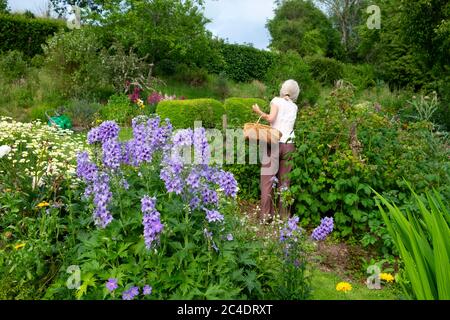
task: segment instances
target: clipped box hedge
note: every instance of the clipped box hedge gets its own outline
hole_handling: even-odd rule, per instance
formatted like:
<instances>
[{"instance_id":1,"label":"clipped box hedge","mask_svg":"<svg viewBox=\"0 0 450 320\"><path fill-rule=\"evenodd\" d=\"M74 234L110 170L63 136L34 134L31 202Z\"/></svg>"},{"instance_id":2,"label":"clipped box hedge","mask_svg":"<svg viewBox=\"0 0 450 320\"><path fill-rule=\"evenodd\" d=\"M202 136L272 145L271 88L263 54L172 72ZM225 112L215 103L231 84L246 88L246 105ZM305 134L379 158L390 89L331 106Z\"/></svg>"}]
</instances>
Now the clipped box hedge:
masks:
<instances>
[{"instance_id":1,"label":"clipped box hedge","mask_svg":"<svg viewBox=\"0 0 450 320\"><path fill-rule=\"evenodd\" d=\"M168 118L176 129L193 127L195 121L202 121L202 126L206 128L222 128L222 118L225 113L224 107L222 103L213 99L192 99L190 100L185 100L163 101L158 104L156 112L162 119Z\"/></svg>"},{"instance_id":2,"label":"clipped box hedge","mask_svg":"<svg viewBox=\"0 0 450 320\"><path fill-rule=\"evenodd\" d=\"M243 127L245 123L250 122L255 122L258 118L257 114L252 111L252 106L257 103L263 111L268 111L268 104L265 100L254 98L230 98L225 101L224 106L227 117L228 127Z\"/></svg>"},{"instance_id":3,"label":"clipped box hedge","mask_svg":"<svg viewBox=\"0 0 450 320\"><path fill-rule=\"evenodd\" d=\"M0 52L4 52L12 50L17 50L22 52L27 56L31 57L42 53L42 45L46 42L47 38L54 35L59 29L67 29L63 21L52 19L35 18L31 19L22 15L14 14L0 14Z\"/></svg>"}]
</instances>

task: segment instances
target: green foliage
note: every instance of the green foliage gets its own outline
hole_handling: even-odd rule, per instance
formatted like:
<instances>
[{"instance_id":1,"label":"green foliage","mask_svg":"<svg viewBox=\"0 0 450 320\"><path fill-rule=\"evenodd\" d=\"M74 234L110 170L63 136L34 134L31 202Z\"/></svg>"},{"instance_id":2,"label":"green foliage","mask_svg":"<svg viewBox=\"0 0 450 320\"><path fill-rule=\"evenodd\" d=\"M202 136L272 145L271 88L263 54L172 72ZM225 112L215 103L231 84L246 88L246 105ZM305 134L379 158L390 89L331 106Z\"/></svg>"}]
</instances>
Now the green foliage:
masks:
<instances>
[{"instance_id":1,"label":"green foliage","mask_svg":"<svg viewBox=\"0 0 450 320\"><path fill-rule=\"evenodd\" d=\"M15 50L13 51L9 51L0 56L0 76L3 80L8 81L13 81L18 80L22 78L27 74L28 70L28 64L24 57L24 54L19 51Z\"/></svg>"},{"instance_id":2,"label":"green foliage","mask_svg":"<svg viewBox=\"0 0 450 320\"><path fill-rule=\"evenodd\" d=\"M160 102L157 107L156 112L162 119L169 119L175 128L186 128L193 127L195 121L201 121L204 128L222 128L222 117L225 113L225 110L223 106L219 101L211 99L193 99L191 100L186 100L164 101Z\"/></svg>"},{"instance_id":3,"label":"green foliage","mask_svg":"<svg viewBox=\"0 0 450 320\"><path fill-rule=\"evenodd\" d=\"M273 96L279 96L279 91L283 82L289 79L293 79L298 82L301 90L298 100L298 105L314 105L319 97L320 91L319 86L312 78L309 67L297 53L291 51L284 54L279 55L272 67L268 72L266 79L269 89L269 93Z\"/></svg>"},{"instance_id":4,"label":"green foliage","mask_svg":"<svg viewBox=\"0 0 450 320\"><path fill-rule=\"evenodd\" d=\"M196 67L190 67L185 64L178 64L175 70L175 74L174 78L179 81L190 85L191 86L196 86L196 87L204 85L208 79L208 75L207 70Z\"/></svg>"},{"instance_id":5,"label":"green foliage","mask_svg":"<svg viewBox=\"0 0 450 320\"><path fill-rule=\"evenodd\" d=\"M333 85L335 81L343 78L343 64L335 59L318 56L309 56L305 57L305 61L309 66L313 78L323 84L328 85Z\"/></svg>"},{"instance_id":6,"label":"green foliage","mask_svg":"<svg viewBox=\"0 0 450 320\"><path fill-rule=\"evenodd\" d=\"M40 105L33 107L30 112L30 119L33 120L40 120L43 122L47 122L48 120L46 113L48 113L54 110L54 108L53 107L48 105L49 104L40 104Z\"/></svg>"},{"instance_id":7,"label":"green foliage","mask_svg":"<svg viewBox=\"0 0 450 320\"><path fill-rule=\"evenodd\" d=\"M101 107L99 113L100 119L104 121L109 120L113 120L120 124L125 125L131 125L131 120L134 114L137 107L133 107L128 96L123 94L121 95L114 95L110 97L108 102L106 106Z\"/></svg>"},{"instance_id":8,"label":"green foliage","mask_svg":"<svg viewBox=\"0 0 450 320\"><path fill-rule=\"evenodd\" d=\"M379 208L388 230L399 252L404 265L404 275L408 281L409 285L402 282L405 293L412 299L427 300L450 300L450 294L450 245L448 241L450 237L450 214L444 198L434 190L425 194L425 201L420 196L413 192L420 214L416 215L409 210L405 210L406 213L377 193L383 205L389 209L388 214L379 203Z\"/></svg>"},{"instance_id":9,"label":"green foliage","mask_svg":"<svg viewBox=\"0 0 450 320\"><path fill-rule=\"evenodd\" d=\"M9 12L9 9L7 0L0 0L0 14L4 14Z\"/></svg>"},{"instance_id":10,"label":"green foliage","mask_svg":"<svg viewBox=\"0 0 450 320\"><path fill-rule=\"evenodd\" d=\"M68 102L67 106L63 112L73 121L73 126L79 129L84 129L92 127L93 124L96 119L96 114L100 111L102 107L100 104L91 102L86 100L73 99Z\"/></svg>"},{"instance_id":11,"label":"green foliage","mask_svg":"<svg viewBox=\"0 0 450 320\"><path fill-rule=\"evenodd\" d=\"M47 19L29 19L22 15L12 14L4 15L0 14L0 51L6 51L15 50L23 52L27 56L32 57L38 54L42 53L42 45L46 42L47 38L64 28L64 24L60 21Z\"/></svg>"},{"instance_id":12,"label":"green foliage","mask_svg":"<svg viewBox=\"0 0 450 320\"><path fill-rule=\"evenodd\" d=\"M59 33L49 40L44 48L45 60L45 68L56 77L57 81L55 85L60 93L67 97L88 98L103 98L112 94L115 91L111 84L107 63L99 54L102 48L94 29L86 28L63 33Z\"/></svg>"},{"instance_id":13,"label":"green foliage","mask_svg":"<svg viewBox=\"0 0 450 320\"><path fill-rule=\"evenodd\" d=\"M287 1L277 1L277 7L275 10L275 17L267 23L267 27L272 37L271 48L284 52L292 50L296 52L302 56L309 55L334 56L338 55L340 50L339 33L333 28L331 23L323 12L313 5L313 1L293 0Z\"/></svg>"},{"instance_id":14,"label":"green foliage","mask_svg":"<svg viewBox=\"0 0 450 320\"><path fill-rule=\"evenodd\" d=\"M224 62L219 62L208 66L210 72L218 74L224 72L228 78L240 82L247 82L253 80L264 80L267 72L273 64L276 56L270 52L257 49L247 45L243 45L223 43L220 42L219 48L220 52L223 57Z\"/></svg>"},{"instance_id":15,"label":"green foliage","mask_svg":"<svg viewBox=\"0 0 450 320\"><path fill-rule=\"evenodd\" d=\"M262 99L244 98L230 98L224 101L224 106L227 117L228 127L243 128L244 124L250 122L256 122L258 116L253 112L252 107L254 104L258 104L261 108L263 110L267 112L268 111L268 103Z\"/></svg>"},{"instance_id":16,"label":"green foliage","mask_svg":"<svg viewBox=\"0 0 450 320\"><path fill-rule=\"evenodd\" d=\"M342 79L343 79L351 83L359 90L364 90L368 88L374 87L376 84L376 80L374 66L367 64L344 64L343 69L343 74Z\"/></svg>"},{"instance_id":17,"label":"green foliage","mask_svg":"<svg viewBox=\"0 0 450 320\"><path fill-rule=\"evenodd\" d=\"M428 188L434 187L442 191L445 197L450 197L449 181L450 173L448 158L449 152L438 136L430 131L430 124L425 121L404 126L387 114L378 113L371 102L355 105L352 101L351 91L345 86L333 91L326 104L301 110L298 118L296 132L296 150L293 160L294 169L291 174L292 193L296 195L295 207L304 224L317 224L322 216L334 214L336 235L361 241L364 246L373 245L385 251L392 249L392 241L387 233L375 204L370 186L377 190L390 201L394 201L400 208L413 208L414 206L408 196L408 188L402 177L407 178L417 190L423 191Z\"/></svg>"}]
</instances>

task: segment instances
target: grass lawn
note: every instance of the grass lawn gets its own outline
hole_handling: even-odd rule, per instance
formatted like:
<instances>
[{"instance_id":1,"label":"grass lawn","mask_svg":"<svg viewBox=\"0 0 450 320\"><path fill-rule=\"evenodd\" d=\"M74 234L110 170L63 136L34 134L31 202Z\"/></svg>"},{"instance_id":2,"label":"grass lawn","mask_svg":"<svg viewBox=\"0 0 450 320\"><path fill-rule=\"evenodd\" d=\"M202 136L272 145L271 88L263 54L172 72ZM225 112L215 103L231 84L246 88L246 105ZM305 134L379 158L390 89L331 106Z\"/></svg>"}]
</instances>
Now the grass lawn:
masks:
<instances>
[{"instance_id":1,"label":"grass lawn","mask_svg":"<svg viewBox=\"0 0 450 320\"><path fill-rule=\"evenodd\" d=\"M394 284L387 287L384 287L380 290L369 290L366 285L355 282L350 282L353 288L350 292L342 292L336 291L336 284L342 281L347 281L337 275L332 273L326 273L319 270L314 271L313 284L313 294L312 299L315 300L396 300L400 299L400 290Z\"/></svg>"}]
</instances>

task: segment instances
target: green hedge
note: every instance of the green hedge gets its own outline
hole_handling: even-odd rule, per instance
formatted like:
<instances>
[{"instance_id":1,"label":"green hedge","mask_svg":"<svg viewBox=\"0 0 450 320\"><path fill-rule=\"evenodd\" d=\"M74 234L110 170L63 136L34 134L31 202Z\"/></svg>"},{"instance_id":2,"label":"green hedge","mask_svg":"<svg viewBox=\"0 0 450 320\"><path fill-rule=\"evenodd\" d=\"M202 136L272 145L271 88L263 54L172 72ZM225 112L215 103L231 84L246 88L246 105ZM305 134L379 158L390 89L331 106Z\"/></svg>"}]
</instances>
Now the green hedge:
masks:
<instances>
[{"instance_id":1,"label":"green hedge","mask_svg":"<svg viewBox=\"0 0 450 320\"><path fill-rule=\"evenodd\" d=\"M225 110L221 102L213 99L193 99L191 100L185 100L163 101L158 104L156 112L162 119L170 119L175 129L193 127L195 121L202 121L202 126L206 128L222 128L222 117L225 113Z\"/></svg>"},{"instance_id":2,"label":"green hedge","mask_svg":"<svg viewBox=\"0 0 450 320\"><path fill-rule=\"evenodd\" d=\"M248 98L230 98L224 101L224 105L225 111L227 115L228 123L228 127L242 127L245 123L249 122L253 122L257 120L257 116L252 110L252 106L257 103L263 110L268 111L268 103L262 99Z\"/></svg>"},{"instance_id":3,"label":"green hedge","mask_svg":"<svg viewBox=\"0 0 450 320\"><path fill-rule=\"evenodd\" d=\"M247 82L253 80L258 80L263 81L267 72L275 60L275 55L270 52L261 50L245 45L231 44L223 43L219 45L219 50L225 62L220 64L212 64L208 66L208 71L216 74L225 73L229 78L239 82Z\"/></svg>"},{"instance_id":4,"label":"green hedge","mask_svg":"<svg viewBox=\"0 0 450 320\"><path fill-rule=\"evenodd\" d=\"M21 51L28 56L32 57L43 52L41 45L45 43L48 37L56 33L59 29L64 28L64 23L58 20L44 19L31 19L24 16L15 14L13 15L0 15L0 52L4 52L12 50L16 50Z\"/></svg>"}]
</instances>

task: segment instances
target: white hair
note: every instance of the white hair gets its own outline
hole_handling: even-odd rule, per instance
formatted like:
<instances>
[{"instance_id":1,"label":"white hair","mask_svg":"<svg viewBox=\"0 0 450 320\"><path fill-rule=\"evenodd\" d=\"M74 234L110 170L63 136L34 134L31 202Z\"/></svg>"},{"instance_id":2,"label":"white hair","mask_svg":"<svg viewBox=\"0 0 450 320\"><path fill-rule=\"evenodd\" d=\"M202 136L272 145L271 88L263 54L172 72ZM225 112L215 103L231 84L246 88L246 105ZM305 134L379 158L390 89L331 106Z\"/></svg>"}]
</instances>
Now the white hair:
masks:
<instances>
[{"instance_id":1,"label":"white hair","mask_svg":"<svg viewBox=\"0 0 450 320\"><path fill-rule=\"evenodd\" d=\"M300 92L300 88L297 82L296 81L291 79L284 82L281 88L280 92L280 96L282 97L289 96L291 100L295 102L298 98Z\"/></svg>"}]
</instances>

